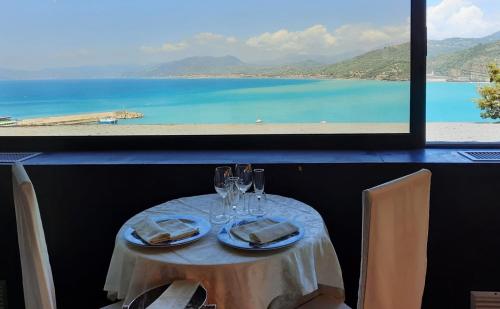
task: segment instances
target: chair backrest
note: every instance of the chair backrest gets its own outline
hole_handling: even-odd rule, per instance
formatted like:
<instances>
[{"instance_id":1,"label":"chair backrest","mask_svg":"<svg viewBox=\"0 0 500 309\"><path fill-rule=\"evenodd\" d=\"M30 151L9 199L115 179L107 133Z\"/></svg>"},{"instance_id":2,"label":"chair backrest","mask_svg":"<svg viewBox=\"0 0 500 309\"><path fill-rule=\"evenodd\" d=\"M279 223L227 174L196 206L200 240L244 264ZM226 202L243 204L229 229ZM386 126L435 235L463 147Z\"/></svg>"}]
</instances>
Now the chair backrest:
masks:
<instances>
[{"instance_id":1,"label":"chair backrest","mask_svg":"<svg viewBox=\"0 0 500 309\"><path fill-rule=\"evenodd\" d=\"M431 172L424 169L412 174L392 181L367 190L363 191L363 214L362 257L360 277L360 284L358 292L358 309L415 309L420 308L424 289L427 264L427 246L429 219L429 208Z\"/></svg>"},{"instance_id":2,"label":"chair backrest","mask_svg":"<svg viewBox=\"0 0 500 309\"><path fill-rule=\"evenodd\" d=\"M52 274L47 249L44 233L37 200L33 186L23 166L19 164L15 164L12 168L12 174L13 190L16 218L18 238L20 253L25 304L26 309L56 309L55 293Z\"/></svg>"}]
</instances>

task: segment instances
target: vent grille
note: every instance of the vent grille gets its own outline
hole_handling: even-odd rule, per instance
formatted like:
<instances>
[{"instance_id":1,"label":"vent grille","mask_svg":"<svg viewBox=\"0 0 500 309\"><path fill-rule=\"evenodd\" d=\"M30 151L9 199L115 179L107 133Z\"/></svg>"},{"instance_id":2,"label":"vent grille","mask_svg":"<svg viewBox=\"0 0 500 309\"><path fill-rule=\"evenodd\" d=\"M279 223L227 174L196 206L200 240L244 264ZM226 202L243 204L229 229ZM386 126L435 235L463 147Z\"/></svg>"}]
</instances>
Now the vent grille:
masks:
<instances>
[{"instance_id":1,"label":"vent grille","mask_svg":"<svg viewBox=\"0 0 500 309\"><path fill-rule=\"evenodd\" d=\"M498 151L459 151L458 153L464 156L473 161L500 161L500 150Z\"/></svg>"},{"instance_id":2,"label":"vent grille","mask_svg":"<svg viewBox=\"0 0 500 309\"><path fill-rule=\"evenodd\" d=\"M500 292L489 292L471 291L471 309L487 309L500 308Z\"/></svg>"},{"instance_id":3,"label":"vent grille","mask_svg":"<svg viewBox=\"0 0 500 309\"><path fill-rule=\"evenodd\" d=\"M2 280L0 280L0 309L7 309L7 296L6 285L6 281Z\"/></svg>"},{"instance_id":4,"label":"vent grille","mask_svg":"<svg viewBox=\"0 0 500 309\"><path fill-rule=\"evenodd\" d=\"M0 163L14 163L23 161L36 156L40 154L41 153L34 153L18 152L16 153L0 153Z\"/></svg>"}]
</instances>

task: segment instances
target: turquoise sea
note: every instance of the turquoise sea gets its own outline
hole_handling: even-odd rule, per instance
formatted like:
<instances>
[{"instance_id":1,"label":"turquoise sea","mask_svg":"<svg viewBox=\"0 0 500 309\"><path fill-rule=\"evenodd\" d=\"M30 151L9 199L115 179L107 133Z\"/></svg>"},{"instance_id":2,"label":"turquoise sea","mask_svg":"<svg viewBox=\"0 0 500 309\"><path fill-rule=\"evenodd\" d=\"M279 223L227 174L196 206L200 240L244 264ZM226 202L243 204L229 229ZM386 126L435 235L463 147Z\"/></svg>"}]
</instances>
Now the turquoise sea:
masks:
<instances>
[{"instance_id":1,"label":"turquoise sea","mask_svg":"<svg viewBox=\"0 0 500 309\"><path fill-rule=\"evenodd\" d=\"M0 116L11 116L16 119L106 111L125 110L141 112L146 116L142 119L130 120L120 120L121 124L139 123L144 124L241 123L255 123L256 119L260 119L267 123L315 123L323 121L332 122L407 122L409 118L409 82L366 81L344 80L242 79L110 79L108 80L55 80L21 81L0 81ZM432 82L427 84L427 120L433 122L482 122L480 112L472 101L477 95L476 89L478 85L470 83L458 83Z\"/></svg>"}]
</instances>

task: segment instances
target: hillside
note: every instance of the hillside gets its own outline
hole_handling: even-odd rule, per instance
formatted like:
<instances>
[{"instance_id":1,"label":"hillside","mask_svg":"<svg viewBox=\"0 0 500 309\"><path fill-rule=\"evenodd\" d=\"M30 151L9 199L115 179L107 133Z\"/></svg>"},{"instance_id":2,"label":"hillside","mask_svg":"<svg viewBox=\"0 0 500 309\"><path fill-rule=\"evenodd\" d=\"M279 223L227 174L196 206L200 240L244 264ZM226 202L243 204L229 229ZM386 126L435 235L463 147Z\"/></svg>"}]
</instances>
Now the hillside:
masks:
<instances>
[{"instance_id":1,"label":"hillside","mask_svg":"<svg viewBox=\"0 0 500 309\"><path fill-rule=\"evenodd\" d=\"M438 76L444 76L451 80L462 81L488 81L487 65L492 62L500 63L500 40L495 42L486 44L479 44L470 48L452 53L438 56L432 59L429 59L427 69L428 73Z\"/></svg>"},{"instance_id":2,"label":"hillside","mask_svg":"<svg viewBox=\"0 0 500 309\"><path fill-rule=\"evenodd\" d=\"M369 52L351 59L327 66L320 71L321 74L333 78L350 78L367 79L390 80L408 80L410 77L410 43L402 44L391 46Z\"/></svg>"},{"instance_id":3,"label":"hillside","mask_svg":"<svg viewBox=\"0 0 500 309\"><path fill-rule=\"evenodd\" d=\"M431 59L438 56L445 54L453 53L458 51L467 49L479 44L485 44L492 43L496 41L500 40L500 31L492 34L481 38L452 38L441 40L428 40L428 58Z\"/></svg>"}]
</instances>

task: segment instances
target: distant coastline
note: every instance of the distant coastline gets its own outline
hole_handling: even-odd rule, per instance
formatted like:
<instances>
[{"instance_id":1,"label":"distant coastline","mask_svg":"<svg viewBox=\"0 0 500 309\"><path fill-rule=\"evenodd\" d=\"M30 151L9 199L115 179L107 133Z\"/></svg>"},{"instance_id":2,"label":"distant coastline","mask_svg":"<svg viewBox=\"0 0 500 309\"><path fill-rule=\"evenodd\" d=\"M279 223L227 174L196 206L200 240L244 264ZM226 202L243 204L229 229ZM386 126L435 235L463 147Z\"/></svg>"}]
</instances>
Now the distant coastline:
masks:
<instances>
[{"instance_id":1,"label":"distant coastline","mask_svg":"<svg viewBox=\"0 0 500 309\"><path fill-rule=\"evenodd\" d=\"M132 76L101 77L79 78L34 78L30 79L26 78L20 79L4 79L0 78L0 81L58 81L81 80L164 80L187 79L185 80L196 79L273 79L296 80L340 80L363 81L386 81L390 82L399 81L409 81L409 79L391 80L366 78L339 78L326 75L262 75L240 74L218 74L214 75L206 74L189 74L185 75L157 76L142 76L138 77Z\"/></svg>"}]
</instances>

